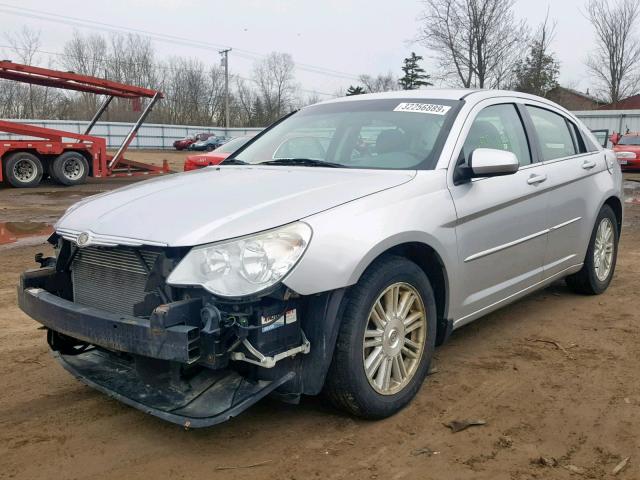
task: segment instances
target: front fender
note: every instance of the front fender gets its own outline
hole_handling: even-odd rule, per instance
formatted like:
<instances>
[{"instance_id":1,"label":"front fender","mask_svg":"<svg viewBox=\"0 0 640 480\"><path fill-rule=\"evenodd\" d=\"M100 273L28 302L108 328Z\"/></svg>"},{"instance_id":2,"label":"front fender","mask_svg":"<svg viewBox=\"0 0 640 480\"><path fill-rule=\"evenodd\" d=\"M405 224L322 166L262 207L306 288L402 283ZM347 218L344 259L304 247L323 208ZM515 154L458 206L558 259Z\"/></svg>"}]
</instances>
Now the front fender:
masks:
<instances>
[{"instance_id":1,"label":"front fender","mask_svg":"<svg viewBox=\"0 0 640 480\"><path fill-rule=\"evenodd\" d=\"M428 245L439 254L447 271L453 272L457 263L457 247L455 233L456 214L450 194L446 186L446 171L420 171L413 180L399 186L376 193L308 217L303 220L313 228L313 236L307 251L299 263L283 282L289 288L302 295L309 295L347 287L356 283L369 264L381 254L393 247L405 243L415 242Z\"/></svg>"}]
</instances>

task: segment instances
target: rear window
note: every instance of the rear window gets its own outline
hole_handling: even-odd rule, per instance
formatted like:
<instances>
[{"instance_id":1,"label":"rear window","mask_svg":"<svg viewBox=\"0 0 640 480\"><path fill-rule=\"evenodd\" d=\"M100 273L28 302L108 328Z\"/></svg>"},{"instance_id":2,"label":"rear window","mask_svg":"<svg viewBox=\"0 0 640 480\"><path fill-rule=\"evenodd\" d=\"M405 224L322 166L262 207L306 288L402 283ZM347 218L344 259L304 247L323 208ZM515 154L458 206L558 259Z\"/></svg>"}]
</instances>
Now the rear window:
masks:
<instances>
[{"instance_id":1,"label":"rear window","mask_svg":"<svg viewBox=\"0 0 640 480\"><path fill-rule=\"evenodd\" d=\"M632 136L628 135L624 135L620 140L618 144L621 145L627 145L640 146L640 136L636 135Z\"/></svg>"}]
</instances>

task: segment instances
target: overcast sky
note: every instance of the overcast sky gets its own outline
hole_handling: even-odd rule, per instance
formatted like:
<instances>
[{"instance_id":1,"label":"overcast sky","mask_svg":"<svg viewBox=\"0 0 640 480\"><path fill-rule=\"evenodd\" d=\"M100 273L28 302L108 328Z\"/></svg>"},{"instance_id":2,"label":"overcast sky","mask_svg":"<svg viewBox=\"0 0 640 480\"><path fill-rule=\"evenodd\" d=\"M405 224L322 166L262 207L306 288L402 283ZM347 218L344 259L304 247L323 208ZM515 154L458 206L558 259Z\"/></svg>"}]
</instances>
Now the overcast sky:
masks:
<instances>
[{"instance_id":1,"label":"overcast sky","mask_svg":"<svg viewBox=\"0 0 640 480\"><path fill-rule=\"evenodd\" d=\"M303 89L329 93L356 83L351 77L364 73L374 74L391 71L398 76L402 59L413 50L428 59L430 52L413 41L419 28L418 18L423 7L419 0L209 0L110 0L106 1L38 0L0 0L0 45L7 45L6 36L26 25L41 32L43 42L42 51L60 52L65 41L71 37L74 29L84 33L97 29L57 17L65 24L34 17L56 14L209 43L209 48L184 45L176 41L154 41L158 58L174 55L196 56L208 63L219 62L216 46L228 46L234 49L230 55L230 71L248 77L255 59L272 51L289 52L299 65L295 76ZM556 36L552 46L561 63L560 82L584 90L592 85L583 63L594 42L592 28L584 16L584 0L516 0L516 14L517 18L525 18L533 28L543 20L549 5L551 18L557 21ZM435 74L435 63L427 60L424 66ZM13 58L10 50L0 48L3 58ZM40 62L47 63L50 55L41 53ZM312 73L313 67L321 67L325 73ZM13 14L16 6L21 8L22 16Z\"/></svg>"}]
</instances>

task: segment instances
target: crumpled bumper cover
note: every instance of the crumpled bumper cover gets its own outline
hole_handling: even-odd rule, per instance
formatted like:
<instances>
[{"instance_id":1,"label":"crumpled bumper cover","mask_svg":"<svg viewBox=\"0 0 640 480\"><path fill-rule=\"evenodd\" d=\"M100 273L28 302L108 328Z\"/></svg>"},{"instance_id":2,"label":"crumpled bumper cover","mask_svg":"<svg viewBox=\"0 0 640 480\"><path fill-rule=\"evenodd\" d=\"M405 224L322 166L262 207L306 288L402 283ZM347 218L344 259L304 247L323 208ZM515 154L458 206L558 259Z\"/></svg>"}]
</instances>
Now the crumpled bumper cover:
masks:
<instances>
[{"instance_id":1,"label":"crumpled bumper cover","mask_svg":"<svg viewBox=\"0 0 640 480\"><path fill-rule=\"evenodd\" d=\"M294 377L296 373L290 372L275 380L252 381L243 377L233 370L215 370L204 369L186 383L175 385L169 380L153 384L146 383L139 377L133 364L126 362L99 350L91 350L79 355L69 356L58 353L54 354L63 367L81 381L119 401L167 421L189 428L199 428L212 426L226 421L242 412L271 392Z\"/></svg>"}]
</instances>

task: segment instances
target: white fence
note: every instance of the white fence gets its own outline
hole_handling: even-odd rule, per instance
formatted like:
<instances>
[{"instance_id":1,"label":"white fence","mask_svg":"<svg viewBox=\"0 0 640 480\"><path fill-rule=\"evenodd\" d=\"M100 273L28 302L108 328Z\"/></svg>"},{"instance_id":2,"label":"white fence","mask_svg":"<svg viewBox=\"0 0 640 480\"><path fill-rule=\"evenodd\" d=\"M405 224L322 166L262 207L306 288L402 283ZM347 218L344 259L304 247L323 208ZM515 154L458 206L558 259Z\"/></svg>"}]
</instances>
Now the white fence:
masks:
<instances>
[{"instance_id":1,"label":"white fence","mask_svg":"<svg viewBox=\"0 0 640 480\"><path fill-rule=\"evenodd\" d=\"M216 127L173 125L151 124L143 124L140 129L130 148L151 149L171 149L175 140L199 133L214 133L218 135L233 137L260 132L261 128L232 128L228 129ZM116 122L98 122L93 128L90 134L100 137L106 138L108 148L118 148L131 128L133 124ZM20 123L76 133L84 133L89 122L85 121L63 120L49 120L25 119L23 120L11 120ZM7 139L25 138L24 136L12 135L0 131L0 138Z\"/></svg>"},{"instance_id":2,"label":"white fence","mask_svg":"<svg viewBox=\"0 0 640 480\"><path fill-rule=\"evenodd\" d=\"M211 133L232 137L260 132L261 128L232 128L228 129L216 127L173 125L151 124L143 124L130 148L153 149L170 149L175 140L199 133ZM597 110L593 111L577 111L573 113L579 118L591 129L607 129L611 132L624 132L628 129L632 131L640 131L640 110ZM121 144L132 125L128 123L110 122L98 122L94 127L91 134L106 138L108 147L116 148ZM24 119L17 122L76 133L83 133L89 123L85 121L61 120L30 120ZM17 137L0 131L0 138L12 139Z\"/></svg>"},{"instance_id":3,"label":"white fence","mask_svg":"<svg viewBox=\"0 0 640 480\"><path fill-rule=\"evenodd\" d=\"M578 111L572 112L588 127L592 130L601 129L607 129L611 133L614 131L623 133L627 131L640 131L640 110L595 110L593 111Z\"/></svg>"}]
</instances>

